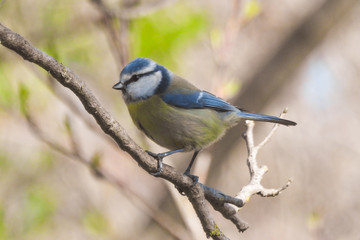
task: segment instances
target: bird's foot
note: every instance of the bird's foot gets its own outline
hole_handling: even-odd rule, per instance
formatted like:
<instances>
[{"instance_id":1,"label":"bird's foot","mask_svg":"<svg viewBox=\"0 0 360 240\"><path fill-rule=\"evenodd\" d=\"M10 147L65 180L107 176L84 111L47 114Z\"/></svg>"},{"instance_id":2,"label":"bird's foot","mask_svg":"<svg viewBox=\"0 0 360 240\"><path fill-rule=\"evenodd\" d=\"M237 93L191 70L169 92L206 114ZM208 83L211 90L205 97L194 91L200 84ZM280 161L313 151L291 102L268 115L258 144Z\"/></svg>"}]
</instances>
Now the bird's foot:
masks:
<instances>
[{"instance_id":1,"label":"bird's foot","mask_svg":"<svg viewBox=\"0 0 360 240\"><path fill-rule=\"evenodd\" d=\"M185 175L192 179L193 181L193 186L197 184L199 181L199 177L195 175L190 174L190 172L189 171L185 171L184 174Z\"/></svg>"},{"instance_id":2,"label":"bird's foot","mask_svg":"<svg viewBox=\"0 0 360 240\"><path fill-rule=\"evenodd\" d=\"M153 173L149 173L152 175L156 177L159 176L162 171L163 166L162 162L163 158L162 154L158 154L148 151L146 151L148 154L157 160L157 171Z\"/></svg>"},{"instance_id":3,"label":"bird's foot","mask_svg":"<svg viewBox=\"0 0 360 240\"><path fill-rule=\"evenodd\" d=\"M196 185L199 181L199 177L195 175L190 174L190 172L186 171L185 170L184 175L185 175L192 179L193 183L191 186L192 187ZM176 187L176 188L182 196L185 196L186 195L184 190L177 186Z\"/></svg>"}]
</instances>

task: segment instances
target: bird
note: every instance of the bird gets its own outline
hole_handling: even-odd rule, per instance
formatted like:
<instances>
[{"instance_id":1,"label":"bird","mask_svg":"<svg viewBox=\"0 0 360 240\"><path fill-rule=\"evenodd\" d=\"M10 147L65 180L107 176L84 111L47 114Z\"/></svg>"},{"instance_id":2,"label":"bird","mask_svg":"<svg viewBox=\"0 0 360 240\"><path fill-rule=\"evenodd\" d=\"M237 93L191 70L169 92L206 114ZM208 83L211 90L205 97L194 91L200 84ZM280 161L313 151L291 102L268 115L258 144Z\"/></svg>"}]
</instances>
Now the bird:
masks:
<instances>
[{"instance_id":1,"label":"bird","mask_svg":"<svg viewBox=\"0 0 360 240\"><path fill-rule=\"evenodd\" d=\"M120 73L120 79L112 88L121 91L131 117L136 127L140 130L149 138L159 145L168 149L169 151L160 153L146 152L157 160L157 171L151 174L158 176L162 172L163 164L163 158L179 152L194 152L184 174L197 181L197 177L190 173L193 164L199 152L219 140L225 133L229 129L243 120L249 120L269 122L289 126L294 126L298 124L292 121L273 116L259 114L249 113L206 91L200 89L181 77L173 73L165 67L151 59L143 57L139 57L131 61L124 67Z\"/></svg>"}]
</instances>

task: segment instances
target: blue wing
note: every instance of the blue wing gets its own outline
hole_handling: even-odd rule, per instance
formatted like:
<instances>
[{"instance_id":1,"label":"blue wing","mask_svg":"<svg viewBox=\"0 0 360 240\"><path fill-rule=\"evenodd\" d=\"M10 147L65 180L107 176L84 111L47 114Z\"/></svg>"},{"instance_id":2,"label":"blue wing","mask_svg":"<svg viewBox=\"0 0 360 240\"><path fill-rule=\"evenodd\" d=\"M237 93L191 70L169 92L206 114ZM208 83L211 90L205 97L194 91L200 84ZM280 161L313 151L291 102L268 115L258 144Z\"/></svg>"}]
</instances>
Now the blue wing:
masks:
<instances>
[{"instance_id":1,"label":"blue wing","mask_svg":"<svg viewBox=\"0 0 360 240\"><path fill-rule=\"evenodd\" d=\"M167 93L162 96L163 101L170 105L182 108L189 109L212 109L223 112L230 111L235 111L241 119L246 119L250 120L270 122L277 123L289 126L293 126L297 124L295 122L268 115L256 114L244 112L223 100L207 92L203 91L195 91L186 94L182 93Z\"/></svg>"},{"instance_id":2,"label":"blue wing","mask_svg":"<svg viewBox=\"0 0 360 240\"><path fill-rule=\"evenodd\" d=\"M237 111L238 109L232 105L214 95L209 93L205 91L195 91L189 94L179 93L167 93L162 96L162 100L168 104L174 106L187 109L199 109L204 108L213 109L217 111Z\"/></svg>"}]
</instances>

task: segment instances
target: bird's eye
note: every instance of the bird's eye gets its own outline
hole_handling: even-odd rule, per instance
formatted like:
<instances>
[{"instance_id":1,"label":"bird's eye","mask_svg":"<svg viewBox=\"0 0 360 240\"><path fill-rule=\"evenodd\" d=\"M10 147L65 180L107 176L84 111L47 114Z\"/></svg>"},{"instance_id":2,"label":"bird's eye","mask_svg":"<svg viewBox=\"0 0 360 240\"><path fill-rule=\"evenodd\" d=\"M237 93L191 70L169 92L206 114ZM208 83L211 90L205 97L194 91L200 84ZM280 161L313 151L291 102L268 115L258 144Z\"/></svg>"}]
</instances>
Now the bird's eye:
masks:
<instances>
[{"instance_id":1,"label":"bird's eye","mask_svg":"<svg viewBox=\"0 0 360 240\"><path fill-rule=\"evenodd\" d=\"M138 80L140 77L139 75L133 75L129 80L130 82L134 82Z\"/></svg>"},{"instance_id":2,"label":"bird's eye","mask_svg":"<svg viewBox=\"0 0 360 240\"><path fill-rule=\"evenodd\" d=\"M124 85L126 86L132 83L137 81L138 80L143 76L141 75L132 75L130 79L125 82Z\"/></svg>"}]
</instances>

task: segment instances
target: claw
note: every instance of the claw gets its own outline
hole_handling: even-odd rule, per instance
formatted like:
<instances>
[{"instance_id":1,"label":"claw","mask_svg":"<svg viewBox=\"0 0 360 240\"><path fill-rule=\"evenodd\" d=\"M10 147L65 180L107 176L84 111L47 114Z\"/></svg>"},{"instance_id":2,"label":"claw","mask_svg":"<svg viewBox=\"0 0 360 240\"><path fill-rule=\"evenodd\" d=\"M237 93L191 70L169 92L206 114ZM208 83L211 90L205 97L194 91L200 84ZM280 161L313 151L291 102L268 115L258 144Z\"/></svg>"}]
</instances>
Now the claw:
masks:
<instances>
[{"instance_id":1,"label":"claw","mask_svg":"<svg viewBox=\"0 0 360 240\"><path fill-rule=\"evenodd\" d=\"M176 186L175 187L178 191L180 194L180 195L185 196L187 195L185 193L180 187Z\"/></svg>"},{"instance_id":2,"label":"claw","mask_svg":"<svg viewBox=\"0 0 360 240\"><path fill-rule=\"evenodd\" d=\"M154 153L150 151L146 150L145 152L151 156L155 158L158 158L158 154Z\"/></svg>"},{"instance_id":3,"label":"claw","mask_svg":"<svg viewBox=\"0 0 360 240\"><path fill-rule=\"evenodd\" d=\"M152 173L150 174L156 177L160 175L162 171L163 166L162 162L162 158L157 158L158 166L157 166L158 168L156 172L154 173Z\"/></svg>"},{"instance_id":4,"label":"claw","mask_svg":"<svg viewBox=\"0 0 360 240\"><path fill-rule=\"evenodd\" d=\"M195 175L190 174L190 172L186 171L185 170L184 174L193 180L193 186L197 184L199 181L199 177Z\"/></svg>"},{"instance_id":5,"label":"claw","mask_svg":"<svg viewBox=\"0 0 360 240\"><path fill-rule=\"evenodd\" d=\"M156 154L152 152L148 151L146 151L148 154L156 159L157 159L157 166L158 168L156 172L152 173L149 173L152 175L156 177L160 175L162 171L163 166L162 162L163 156L160 155L162 154Z\"/></svg>"},{"instance_id":6,"label":"claw","mask_svg":"<svg viewBox=\"0 0 360 240\"><path fill-rule=\"evenodd\" d=\"M199 177L191 174L187 171L185 171L184 174L185 175L192 179L193 181L192 187L193 186L195 186L199 181ZM187 195L185 193L180 187L176 186L175 187L179 192L182 196L183 196Z\"/></svg>"}]
</instances>

